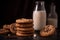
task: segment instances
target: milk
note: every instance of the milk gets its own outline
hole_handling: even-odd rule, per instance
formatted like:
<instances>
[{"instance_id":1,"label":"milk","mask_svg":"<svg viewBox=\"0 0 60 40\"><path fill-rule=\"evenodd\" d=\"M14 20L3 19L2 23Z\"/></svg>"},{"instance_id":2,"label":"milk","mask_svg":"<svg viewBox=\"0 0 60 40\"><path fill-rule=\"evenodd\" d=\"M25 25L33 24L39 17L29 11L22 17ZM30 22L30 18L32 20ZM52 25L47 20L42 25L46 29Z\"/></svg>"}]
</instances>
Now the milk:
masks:
<instances>
[{"instance_id":1,"label":"milk","mask_svg":"<svg viewBox=\"0 0 60 40\"><path fill-rule=\"evenodd\" d=\"M44 27L46 26L46 12L44 11L33 11L33 21L34 27L33 25L34 30L40 30Z\"/></svg>"},{"instance_id":2,"label":"milk","mask_svg":"<svg viewBox=\"0 0 60 40\"><path fill-rule=\"evenodd\" d=\"M55 18L48 18L48 24L53 25L57 28L57 19Z\"/></svg>"}]
</instances>

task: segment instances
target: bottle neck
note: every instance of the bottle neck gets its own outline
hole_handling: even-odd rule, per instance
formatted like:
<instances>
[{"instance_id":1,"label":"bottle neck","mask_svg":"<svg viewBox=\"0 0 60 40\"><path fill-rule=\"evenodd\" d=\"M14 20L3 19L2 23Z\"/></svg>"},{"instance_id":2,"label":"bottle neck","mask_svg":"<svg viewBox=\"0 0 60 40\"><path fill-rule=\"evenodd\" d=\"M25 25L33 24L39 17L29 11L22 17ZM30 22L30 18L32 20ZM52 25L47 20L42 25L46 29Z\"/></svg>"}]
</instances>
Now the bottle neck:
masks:
<instances>
[{"instance_id":1,"label":"bottle neck","mask_svg":"<svg viewBox=\"0 0 60 40\"><path fill-rule=\"evenodd\" d=\"M51 5L51 7L50 12L48 17L55 18L57 18L57 15L55 9L55 5Z\"/></svg>"},{"instance_id":2,"label":"bottle neck","mask_svg":"<svg viewBox=\"0 0 60 40\"><path fill-rule=\"evenodd\" d=\"M53 14L56 12L55 9L55 5L51 5L50 13L54 13Z\"/></svg>"},{"instance_id":3,"label":"bottle neck","mask_svg":"<svg viewBox=\"0 0 60 40\"><path fill-rule=\"evenodd\" d=\"M41 5L41 10L45 10L44 2L42 2Z\"/></svg>"},{"instance_id":4,"label":"bottle neck","mask_svg":"<svg viewBox=\"0 0 60 40\"><path fill-rule=\"evenodd\" d=\"M35 11L44 11L45 9L44 2L36 2Z\"/></svg>"}]
</instances>

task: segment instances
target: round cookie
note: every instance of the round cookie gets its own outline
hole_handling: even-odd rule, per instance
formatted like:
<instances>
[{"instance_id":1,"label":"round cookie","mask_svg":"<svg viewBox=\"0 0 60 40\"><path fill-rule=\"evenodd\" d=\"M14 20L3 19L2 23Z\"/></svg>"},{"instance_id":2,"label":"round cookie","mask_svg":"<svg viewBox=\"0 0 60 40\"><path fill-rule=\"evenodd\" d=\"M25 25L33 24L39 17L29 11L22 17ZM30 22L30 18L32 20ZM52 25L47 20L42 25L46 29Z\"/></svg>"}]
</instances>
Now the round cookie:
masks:
<instances>
[{"instance_id":1,"label":"round cookie","mask_svg":"<svg viewBox=\"0 0 60 40\"><path fill-rule=\"evenodd\" d=\"M27 28L33 27L33 26L32 22L31 24L20 24L16 23L16 27L24 28L29 27Z\"/></svg>"},{"instance_id":2,"label":"round cookie","mask_svg":"<svg viewBox=\"0 0 60 40\"><path fill-rule=\"evenodd\" d=\"M43 36L49 36L53 34L54 34L55 30L55 27L52 25L48 25L46 26L40 31L40 35Z\"/></svg>"},{"instance_id":3,"label":"round cookie","mask_svg":"<svg viewBox=\"0 0 60 40\"><path fill-rule=\"evenodd\" d=\"M29 34L34 33L34 30L28 31L24 31L20 30L22 31L16 31L19 33L25 34Z\"/></svg>"},{"instance_id":4,"label":"round cookie","mask_svg":"<svg viewBox=\"0 0 60 40\"><path fill-rule=\"evenodd\" d=\"M10 23L10 31L15 34L16 32L16 25L15 27L16 23L12 23L11 25Z\"/></svg>"},{"instance_id":5,"label":"round cookie","mask_svg":"<svg viewBox=\"0 0 60 40\"><path fill-rule=\"evenodd\" d=\"M19 36L33 36L33 34L26 34L18 33L17 31L16 35Z\"/></svg>"},{"instance_id":6,"label":"round cookie","mask_svg":"<svg viewBox=\"0 0 60 40\"><path fill-rule=\"evenodd\" d=\"M3 29L10 29L10 25L3 25Z\"/></svg>"},{"instance_id":7,"label":"round cookie","mask_svg":"<svg viewBox=\"0 0 60 40\"><path fill-rule=\"evenodd\" d=\"M0 34L4 34L10 31L5 29L0 29Z\"/></svg>"},{"instance_id":8,"label":"round cookie","mask_svg":"<svg viewBox=\"0 0 60 40\"><path fill-rule=\"evenodd\" d=\"M31 19L27 19L23 18L22 19L18 19L17 18L16 23L32 23L34 21Z\"/></svg>"},{"instance_id":9,"label":"round cookie","mask_svg":"<svg viewBox=\"0 0 60 40\"><path fill-rule=\"evenodd\" d=\"M16 28L16 30L23 31L33 31L35 29L33 28Z\"/></svg>"}]
</instances>

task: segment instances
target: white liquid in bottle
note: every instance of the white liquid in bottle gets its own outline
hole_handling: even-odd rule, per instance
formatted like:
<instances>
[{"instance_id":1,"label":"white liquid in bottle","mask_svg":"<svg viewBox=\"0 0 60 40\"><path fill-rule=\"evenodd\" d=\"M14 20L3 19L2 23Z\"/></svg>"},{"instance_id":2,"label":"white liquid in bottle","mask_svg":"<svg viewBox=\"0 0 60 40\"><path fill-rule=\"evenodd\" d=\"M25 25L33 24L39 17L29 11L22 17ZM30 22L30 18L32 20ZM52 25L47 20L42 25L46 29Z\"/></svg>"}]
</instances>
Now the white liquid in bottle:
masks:
<instances>
[{"instance_id":1,"label":"white liquid in bottle","mask_svg":"<svg viewBox=\"0 0 60 40\"><path fill-rule=\"evenodd\" d=\"M46 12L44 11L34 11L33 14L33 21L34 27L33 25L34 30L41 30L45 25L46 27Z\"/></svg>"},{"instance_id":2,"label":"white liquid in bottle","mask_svg":"<svg viewBox=\"0 0 60 40\"><path fill-rule=\"evenodd\" d=\"M57 28L57 19L55 18L48 18L48 24L53 25Z\"/></svg>"}]
</instances>

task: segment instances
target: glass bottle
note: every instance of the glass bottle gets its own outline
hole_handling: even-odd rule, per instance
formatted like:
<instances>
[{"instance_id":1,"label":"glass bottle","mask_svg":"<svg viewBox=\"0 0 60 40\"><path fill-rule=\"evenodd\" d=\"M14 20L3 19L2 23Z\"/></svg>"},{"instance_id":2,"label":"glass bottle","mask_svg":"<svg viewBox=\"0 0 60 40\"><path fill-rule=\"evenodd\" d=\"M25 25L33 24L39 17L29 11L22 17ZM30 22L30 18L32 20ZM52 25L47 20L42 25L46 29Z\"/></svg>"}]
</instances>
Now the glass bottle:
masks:
<instances>
[{"instance_id":1,"label":"glass bottle","mask_svg":"<svg viewBox=\"0 0 60 40\"><path fill-rule=\"evenodd\" d=\"M35 10L34 8L33 15L33 21L34 27L33 25L34 30L38 32L39 31L45 26L46 26L46 12L44 4L44 1L36 1Z\"/></svg>"},{"instance_id":2,"label":"glass bottle","mask_svg":"<svg viewBox=\"0 0 60 40\"><path fill-rule=\"evenodd\" d=\"M58 18L57 14L55 10L56 6L55 7L54 3L52 3L51 6L50 12L48 16L48 25L54 25L57 29L57 24Z\"/></svg>"}]
</instances>

